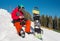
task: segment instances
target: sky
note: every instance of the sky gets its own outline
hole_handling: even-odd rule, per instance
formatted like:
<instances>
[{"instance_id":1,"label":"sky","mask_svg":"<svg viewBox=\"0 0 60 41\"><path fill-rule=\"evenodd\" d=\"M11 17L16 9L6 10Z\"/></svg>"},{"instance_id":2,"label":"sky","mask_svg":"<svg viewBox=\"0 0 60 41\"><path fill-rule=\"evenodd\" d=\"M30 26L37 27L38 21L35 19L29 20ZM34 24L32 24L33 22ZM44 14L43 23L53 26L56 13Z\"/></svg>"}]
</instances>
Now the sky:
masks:
<instances>
[{"instance_id":1,"label":"sky","mask_svg":"<svg viewBox=\"0 0 60 41\"><path fill-rule=\"evenodd\" d=\"M19 4L23 4L25 8L26 12L27 10L32 16L32 11L35 6L37 6L38 7L40 11L40 15L43 15L43 13L46 17L46 15L54 17L55 16L60 17L60 0L0 0L0 8L8 10L8 12L10 12L11 13L15 7L16 8Z\"/></svg>"}]
</instances>

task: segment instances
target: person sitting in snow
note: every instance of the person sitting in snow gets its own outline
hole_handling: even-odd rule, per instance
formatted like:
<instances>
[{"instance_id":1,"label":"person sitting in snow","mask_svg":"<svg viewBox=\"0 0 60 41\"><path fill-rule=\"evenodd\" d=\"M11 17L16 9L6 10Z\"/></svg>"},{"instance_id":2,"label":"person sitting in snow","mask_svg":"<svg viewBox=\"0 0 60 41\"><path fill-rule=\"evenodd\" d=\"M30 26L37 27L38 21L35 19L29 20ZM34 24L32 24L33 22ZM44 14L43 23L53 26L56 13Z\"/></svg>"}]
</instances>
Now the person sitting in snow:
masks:
<instances>
[{"instance_id":1,"label":"person sitting in snow","mask_svg":"<svg viewBox=\"0 0 60 41\"><path fill-rule=\"evenodd\" d=\"M12 11L11 16L13 20L14 21L12 21L14 25L16 28L18 35L20 35L20 31L21 31L23 25L26 25L25 30L26 33L30 34L30 29L31 23L30 19L32 18L28 18L30 17L26 15L30 13L26 13L26 12L23 5L18 5L18 7L17 7Z\"/></svg>"}]
</instances>

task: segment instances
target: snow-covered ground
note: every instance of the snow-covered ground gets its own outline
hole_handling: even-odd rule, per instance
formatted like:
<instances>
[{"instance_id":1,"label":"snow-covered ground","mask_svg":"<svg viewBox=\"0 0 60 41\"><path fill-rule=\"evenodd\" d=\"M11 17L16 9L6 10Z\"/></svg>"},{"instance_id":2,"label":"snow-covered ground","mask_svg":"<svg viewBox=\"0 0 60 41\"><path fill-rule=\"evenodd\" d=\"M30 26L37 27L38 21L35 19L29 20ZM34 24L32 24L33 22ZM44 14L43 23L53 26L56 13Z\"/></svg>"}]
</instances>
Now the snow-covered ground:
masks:
<instances>
[{"instance_id":1,"label":"snow-covered ground","mask_svg":"<svg viewBox=\"0 0 60 41\"><path fill-rule=\"evenodd\" d=\"M40 41L40 40L36 38L31 34L29 36L27 33L25 38L20 38L22 37L18 36L15 28L11 22L11 20L12 20L10 15L8 11L3 9L0 9L0 41ZM54 31L43 28L42 28L44 32L43 37L43 41L60 41L60 33L54 32ZM31 25L32 23L32 27L34 25L32 21Z\"/></svg>"}]
</instances>

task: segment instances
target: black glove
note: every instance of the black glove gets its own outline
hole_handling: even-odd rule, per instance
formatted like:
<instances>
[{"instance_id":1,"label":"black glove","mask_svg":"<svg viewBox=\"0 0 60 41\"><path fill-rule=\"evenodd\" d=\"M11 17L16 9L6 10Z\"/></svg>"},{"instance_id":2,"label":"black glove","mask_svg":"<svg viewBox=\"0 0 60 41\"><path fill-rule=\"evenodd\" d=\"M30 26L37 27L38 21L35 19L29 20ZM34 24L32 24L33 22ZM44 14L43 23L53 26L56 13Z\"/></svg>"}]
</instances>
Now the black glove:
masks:
<instances>
[{"instance_id":1,"label":"black glove","mask_svg":"<svg viewBox=\"0 0 60 41\"><path fill-rule=\"evenodd\" d=\"M20 22L20 19L16 19L18 20L13 20L12 23L19 22Z\"/></svg>"},{"instance_id":2,"label":"black glove","mask_svg":"<svg viewBox=\"0 0 60 41\"><path fill-rule=\"evenodd\" d=\"M21 25L25 25L25 21L23 19L22 22L20 22Z\"/></svg>"},{"instance_id":3,"label":"black glove","mask_svg":"<svg viewBox=\"0 0 60 41\"><path fill-rule=\"evenodd\" d=\"M24 18L24 21L27 21L29 19Z\"/></svg>"}]
</instances>

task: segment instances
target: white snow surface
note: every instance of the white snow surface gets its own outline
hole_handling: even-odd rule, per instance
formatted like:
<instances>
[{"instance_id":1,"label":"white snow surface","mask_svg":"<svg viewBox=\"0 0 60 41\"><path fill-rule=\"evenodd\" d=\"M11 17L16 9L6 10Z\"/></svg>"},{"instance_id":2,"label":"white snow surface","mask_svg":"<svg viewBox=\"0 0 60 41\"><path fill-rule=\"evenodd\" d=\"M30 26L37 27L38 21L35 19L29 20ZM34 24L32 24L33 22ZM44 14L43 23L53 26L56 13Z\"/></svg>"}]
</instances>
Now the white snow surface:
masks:
<instances>
[{"instance_id":1,"label":"white snow surface","mask_svg":"<svg viewBox=\"0 0 60 41\"><path fill-rule=\"evenodd\" d=\"M10 14L7 10L1 9L0 10L0 41L42 41L38 39L33 35L32 34L28 35L26 32L26 37L24 38L22 38L19 36L18 35L15 28L11 22L12 20ZM43 28L42 28L44 32L43 37L43 41L60 41L60 33L54 32L54 31ZM34 27L34 23L32 22L31 21L31 26Z\"/></svg>"}]
</instances>

